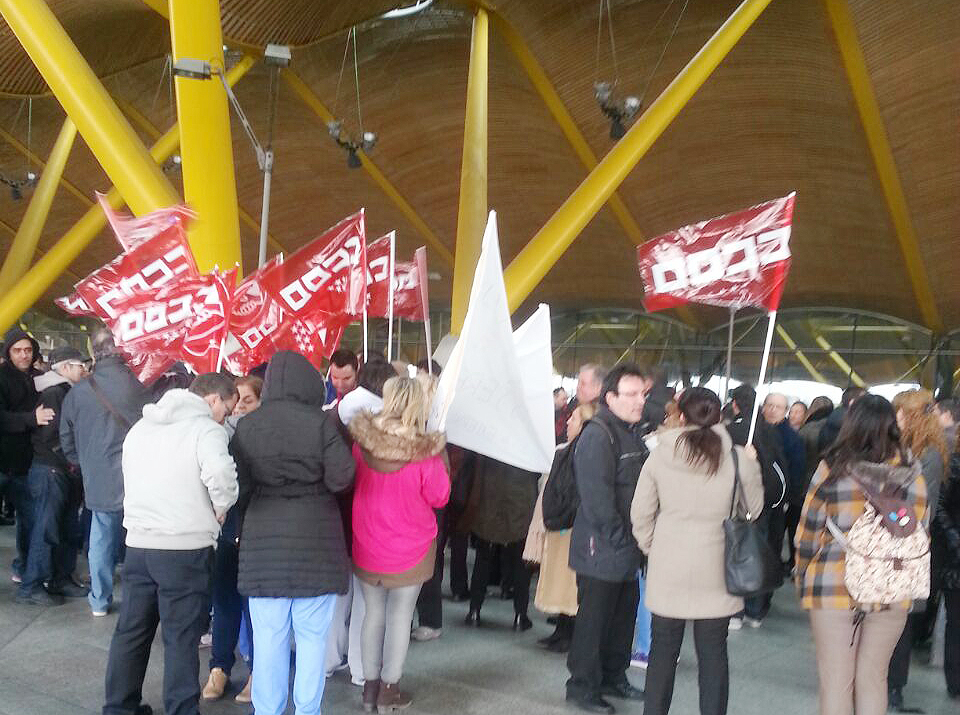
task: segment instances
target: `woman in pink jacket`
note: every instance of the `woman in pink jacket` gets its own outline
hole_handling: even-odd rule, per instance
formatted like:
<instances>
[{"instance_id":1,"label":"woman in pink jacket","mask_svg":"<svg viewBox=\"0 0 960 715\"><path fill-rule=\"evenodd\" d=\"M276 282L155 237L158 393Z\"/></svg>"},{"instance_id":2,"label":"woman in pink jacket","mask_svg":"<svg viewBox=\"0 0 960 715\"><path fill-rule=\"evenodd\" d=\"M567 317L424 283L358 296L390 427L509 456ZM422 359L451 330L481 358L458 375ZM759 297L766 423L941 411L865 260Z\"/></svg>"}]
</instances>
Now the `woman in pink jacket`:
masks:
<instances>
[{"instance_id":1,"label":"woman in pink jacket","mask_svg":"<svg viewBox=\"0 0 960 715\"><path fill-rule=\"evenodd\" d=\"M361 634L361 655L365 682L362 699L364 711L384 713L409 706L411 698L397 689L409 643L410 627L420 588L433 574L436 555L437 522L434 510L447 504L451 485L445 460L445 435L426 432L428 401L422 384L417 379L394 377L384 383L382 411L377 416L365 411L355 416L348 427L355 441L353 449L357 472L352 514L354 570L360 582L366 608Z\"/></svg>"}]
</instances>

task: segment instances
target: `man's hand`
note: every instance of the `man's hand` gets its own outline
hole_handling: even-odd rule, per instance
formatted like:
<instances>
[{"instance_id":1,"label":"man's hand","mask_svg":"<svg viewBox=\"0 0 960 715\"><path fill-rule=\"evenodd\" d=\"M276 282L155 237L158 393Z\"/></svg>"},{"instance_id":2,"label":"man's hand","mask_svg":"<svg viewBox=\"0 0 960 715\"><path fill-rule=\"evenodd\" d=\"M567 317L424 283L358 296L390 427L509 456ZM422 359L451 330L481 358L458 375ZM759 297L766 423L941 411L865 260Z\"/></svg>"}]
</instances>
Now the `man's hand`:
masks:
<instances>
[{"instance_id":1,"label":"man's hand","mask_svg":"<svg viewBox=\"0 0 960 715\"><path fill-rule=\"evenodd\" d=\"M744 447L744 453L753 459L757 461L757 453L755 448L752 444Z\"/></svg>"},{"instance_id":2,"label":"man's hand","mask_svg":"<svg viewBox=\"0 0 960 715\"><path fill-rule=\"evenodd\" d=\"M226 512L215 512L216 519L218 523L222 526L224 523L226 516Z\"/></svg>"},{"instance_id":3,"label":"man's hand","mask_svg":"<svg viewBox=\"0 0 960 715\"><path fill-rule=\"evenodd\" d=\"M41 405L37 407L35 412L37 424L39 426L45 426L50 424L53 420L56 414L54 410Z\"/></svg>"}]
</instances>

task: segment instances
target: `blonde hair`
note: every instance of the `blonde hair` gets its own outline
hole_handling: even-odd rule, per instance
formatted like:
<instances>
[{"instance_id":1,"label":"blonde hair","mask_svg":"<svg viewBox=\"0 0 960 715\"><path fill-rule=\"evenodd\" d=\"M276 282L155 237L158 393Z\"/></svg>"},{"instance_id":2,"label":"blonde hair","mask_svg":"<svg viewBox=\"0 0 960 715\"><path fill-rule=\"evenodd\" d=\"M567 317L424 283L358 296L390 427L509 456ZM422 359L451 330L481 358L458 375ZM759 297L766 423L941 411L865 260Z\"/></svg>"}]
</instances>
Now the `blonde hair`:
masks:
<instances>
[{"instance_id":1,"label":"blonde hair","mask_svg":"<svg viewBox=\"0 0 960 715\"><path fill-rule=\"evenodd\" d=\"M427 413L429 404L423 383L416 378L398 377L390 377L384 384L383 393L383 407L380 413L374 417L374 425L388 433L406 436L414 436L424 434L426 430Z\"/></svg>"},{"instance_id":2,"label":"blonde hair","mask_svg":"<svg viewBox=\"0 0 960 715\"><path fill-rule=\"evenodd\" d=\"M899 393L895 396L892 404L896 411L903 411L904 417L901 432L901 445L910 450L918 459L929 446L937 450L946 463L949 457L949 448L944 437L942 429L934 412L934 403L932 391L925 389L915 389Z\"/></svg>"},{"instance_id":3,"label":"blonde hair","mask_svg":"<svg viewBox=\"0 0 960 715\"><path fill-rule=\"evenodd\" d=\"M584 423L593 418L596 414L598 409L596 403L586 403L578 406L574 411L578 413L583 423Z\"/></svg>"}]
</instances>

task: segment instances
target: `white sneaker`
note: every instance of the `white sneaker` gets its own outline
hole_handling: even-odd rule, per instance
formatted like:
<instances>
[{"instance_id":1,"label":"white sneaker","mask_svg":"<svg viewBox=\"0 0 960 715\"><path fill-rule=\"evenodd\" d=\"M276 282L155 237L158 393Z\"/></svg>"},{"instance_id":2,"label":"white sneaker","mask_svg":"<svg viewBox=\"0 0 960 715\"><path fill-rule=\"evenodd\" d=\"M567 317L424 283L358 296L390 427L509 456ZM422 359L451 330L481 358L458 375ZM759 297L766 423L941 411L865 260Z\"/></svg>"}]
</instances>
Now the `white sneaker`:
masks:
<instances>
[{"instance_id":1,"label":"white sneaker","mask_svg":"<svg viewBox=\"0 0 960 715\"><path fill-rule=\"evenodd\" d=\"M743 624L743 620L738 617L731 617L728 624L728 631L737 631L742 629Z\"/></svg>"},{"instance_id":2,"label":"white sneaker","mask_svg":"<svg viewBox=\"0 0 960 715\"><path fill-rule=\"evenodd\" d=\"M744 617L744 623L750 627L755 629L760 628L762 624L762 620L749 617Z\"/></svg>"},{"instance_id":3,"label":"white sneaker","mask_svg":"<svg viewBox=\"0 0 960 715\"><path fill-rule=\"evenodd\" d=\"M411 636L412 639L419 642L423 642L433 640L439 638L442 634L442 629L436 629L425 626L420 626L412 631Z\"/></svg>"}]
</instances>

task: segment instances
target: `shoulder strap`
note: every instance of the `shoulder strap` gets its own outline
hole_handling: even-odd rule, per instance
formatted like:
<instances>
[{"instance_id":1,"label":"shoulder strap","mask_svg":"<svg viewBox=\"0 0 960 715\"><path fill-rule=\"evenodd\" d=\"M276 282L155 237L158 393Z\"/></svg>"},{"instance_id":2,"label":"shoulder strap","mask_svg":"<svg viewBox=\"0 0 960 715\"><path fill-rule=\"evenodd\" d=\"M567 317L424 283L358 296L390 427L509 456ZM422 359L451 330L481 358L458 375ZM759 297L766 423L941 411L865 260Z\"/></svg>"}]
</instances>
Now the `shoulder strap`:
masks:
<instances>
[{"instance_id":1,"label":"shoulder strap","mask_svg":"<svg viewBox=\"0 0 960 715\"><path fill-rule=\"evenodd\" d=\"M843 550L847 550L847 542L843 533L838 526L829 515L826 518L826 525L832 536L840 545Z\"/></svg>"},{"instance_id":2,"label":"shoulder strap","mask_svg":"<svg viewBox=\"0 0 960 715\"><path fill-rule=\"evenodd\" d=\"M731 498L730 519L734 518L737 492L740 485L740 479L739 460L735 445L731 447L731 452L734 468L734 484Z\"/></svg>"},{"instance_id":3,"label":"shoulder strap","mask_svg":"<svg viewBox=\"0 0 960 715\"><path fill-rule=\"evenodd\" d=\"M93 376L89 376L88 383L96 398L107 410L122 429L127 430L131 429L131 424L123 415L119 413L106 396L98 384Z\"/></svg>"}]
</instances>

